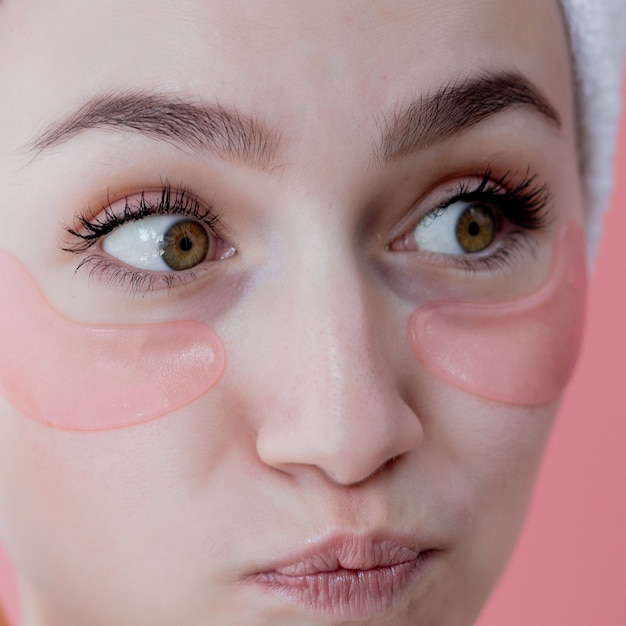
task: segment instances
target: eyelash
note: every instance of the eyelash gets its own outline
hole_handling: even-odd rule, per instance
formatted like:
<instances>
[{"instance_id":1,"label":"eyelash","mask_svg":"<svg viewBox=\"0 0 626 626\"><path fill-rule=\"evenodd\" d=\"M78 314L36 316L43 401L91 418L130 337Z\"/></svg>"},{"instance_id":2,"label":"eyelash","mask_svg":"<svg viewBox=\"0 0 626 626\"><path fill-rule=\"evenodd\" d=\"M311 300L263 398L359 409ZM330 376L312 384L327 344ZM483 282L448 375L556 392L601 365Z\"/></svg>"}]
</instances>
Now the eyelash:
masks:
<instances>
[{"instance_id":1,"label":"eyelash","mask_svg":"<svg viewBox=\"0 0 626 626\"><path fill-rule=\"evenodd\" d=\"M525 246L532 245L533 241L529 236L529 232L543 230L551 222L550 205L552 198L548 185L539 183L536 175L527 170L520 183L515 183L512 170L495 179L489 166L479 182L461 182L454 193L427 214L436 216L457 201L481 202L495 208L496 212L515 227L506 234L506 242L488 254L479 253L460 256L428 253L429 260L474 273L481 270L502 271L509 267L515 256ZM110 202L103 206L101 214L95 218L79 213L75 219L76 227L64 226L65 231L77 241L60 243L61 250L77 254L85 253L99 241L122 224L158 215L181 215L193 218L204 224L212 236L219 237L215 228L221 217L210 207L203 205L185 188L174 191L166 180L157 203L147 199L145 191L140 194L138 201L134 202L125 197L124 211L120 214L112 210ZM81 261L76 270L89 267L89 278L99 274L107 277L109 286L127 289L131 294L148 293L159 287L169 290L196 280L200 268L172 273L150 273L122 266L102 254L91 254Z\"/></svg>"},{"instance_id":2,"label":"eyelash","mask_svg":"<svg viewBox=\"0 0 626 626\"><path fill-rule=\"evenodd\" d=\"M85 253L104 237L123 224L153 216L166 215L180 215L195 219L206 227L210 236L220 237L215 228L221 217L212 207L204 206L185 188L173 190L167 180L163 185L159 199L155 202L147 199L145 191L141 192L137 201L132 201L127 197L121 214L114 211L110 202L103 206L101 214L95 218L80 213L75 216L76 227L64 226L64 230L77 241L63 242L59 245L62 250L76 254ZM176 287L196 280L200 267L189 270L172 273L150 273L123 266L101 254L90 254L77 266L76 273L82 268L89 268L89 278L99 275L106 275L109 286L125 289L132 295L151 292L158 287L164 288L169 291Z\"/></svg>"},{"instance_id":3,"label":"eyelash","mask_svg":"<svg viewBox=\"0 0 626 626\"><path fill-rule=\"evenodd\" d=\"M510 170L498 178L494 179L492 169L488 167L479 183L467 182L460 183L452 196L430 211L427 215L436 216L458 201L473 202L480 202L494 208L499 217L504 217L514 228L506 234L507 242L488 254L478 253L459 256L428 253L429 260L441 263L473 273L483 270L502 271L508 268L513 261L515 254L520 253L525 246L532 247L534 242L529 233L535 231L541 231L550 225L552 219L550 209L552 196L548 185L539 183L537 174L531 174L529 168L518 184L514 182L515 174Z\"/></svg>"},{"instance_id":4,"label":"eyelash","mask_svg":"<svg viewBox=\"0 0 626 626\"><path fill-rule=\"evenodd\" d=\"M159 201L155 204L146 200L146 191L141 193L138 203L134 204L129 203L129 199L125 197L125 204L123 214L119 215L113 211L109 203L103 207L102 217L91 219L84 215L76 215L78 228L64 227L71 236L78 238L79 242L60 245L63 250L74 253L82 253L89 249L99 240L123 224L132 221L137 221L148 217L160 215L182 215L193 218L203 223L214 236L219 236L215 231L215 227L221 216L214 213L213 209L203 206L191 195L187 189L177 190L172 194L170 183L164 183Z\"/></svg>"}]
</instances>

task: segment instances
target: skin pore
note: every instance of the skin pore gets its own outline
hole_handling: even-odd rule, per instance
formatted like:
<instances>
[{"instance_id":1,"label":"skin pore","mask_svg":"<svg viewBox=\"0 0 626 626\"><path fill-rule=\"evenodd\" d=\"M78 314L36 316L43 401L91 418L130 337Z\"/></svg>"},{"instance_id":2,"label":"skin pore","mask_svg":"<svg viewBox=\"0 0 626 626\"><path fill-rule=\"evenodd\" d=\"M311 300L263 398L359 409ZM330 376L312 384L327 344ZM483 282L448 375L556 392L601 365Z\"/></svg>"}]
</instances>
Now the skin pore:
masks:
<instances>
[{"instance_id":1,"label":"skin pore","mask_svg":"<svg viewBox=\"0 0 626 626\"><path fill-rule=\"evenodd\" d=\"M58 1L52 18L38 0L5 0L0 5L0 79L12 92L0 101L1 250L15 257L56 313L81 325L137 325L191 322L210 327L224 346L226 365L219 382L194 402L150 422L103 432L73 432L43 425L23 414L5 393L0 399L0 540L15 565L25 626L236 625L469 625L474 621L513 547L558 400L531 407L495 401L459 389L420 364L410 346L408 320L423 303L448 300L499 301L533 294L549 277L558 234L565 223L583 223L567 43L557 1L457 0L251 2L132 0L124 2ZM340 610L258 582L309 550L337 550L340 567L360 566L344 547L370 545L393 541L425 553L424 566L390 600ZM134 258L135 225L175 214L204 228L212 245L204 261L186 270L165 270ZM485 205L496 235L486 248L470 255L448 248L447 237L423 240L419 224L468 202ZM75 345L59 357L70 366Z\"/></svg>"}]
</instances>

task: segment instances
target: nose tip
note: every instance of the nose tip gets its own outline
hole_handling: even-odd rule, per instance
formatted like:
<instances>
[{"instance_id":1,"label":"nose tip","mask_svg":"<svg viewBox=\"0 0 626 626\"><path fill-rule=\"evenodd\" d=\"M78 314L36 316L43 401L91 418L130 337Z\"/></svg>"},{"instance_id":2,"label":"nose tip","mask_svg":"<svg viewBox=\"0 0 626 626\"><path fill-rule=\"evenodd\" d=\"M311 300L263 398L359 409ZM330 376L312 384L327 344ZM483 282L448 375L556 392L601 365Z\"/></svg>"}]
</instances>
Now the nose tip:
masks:
<instances>
[{"instance_id":1,"label":"nose tip","mask_svg":"<svg viewBox=\"0 0 626 626\"><path fill-rule=\"evenodd\" d=\"M408 406L399 404L384 411L365 406L357 407L346 403L341 411L333 411L329 406L318 411L304 413L300 410L289 418L281 420L273 426L281 431L278 437L273 427L266 424L259 434L257 441L257 453L264 463L288 473L295 473L301 466L315 467L333 482L345 486L359 484L376 474L393 461L419 446L422 439L422 429L420 421Z\"/></svg>"},{"instance_id":2,"label":"nose tip","mask_svg":"<svg viewBox=\"0 0 626 626\"><path fill-rule=\"evenodd\" d=\"M298 341L290 342L289 331L283 336L281 366L273 371L273 402L266 404L257 433L257 454L264 463L290 473L302 466L315 466L335 483L346 485L361 483L391 461L418 447L422 439L422 425L417 415L403 399L400 390L402 385L393 374L393 354L386 355L364 307L352 306L350 313L341 313L309 326L307 333L300 334Z\"/></svg>"}]
</instances>

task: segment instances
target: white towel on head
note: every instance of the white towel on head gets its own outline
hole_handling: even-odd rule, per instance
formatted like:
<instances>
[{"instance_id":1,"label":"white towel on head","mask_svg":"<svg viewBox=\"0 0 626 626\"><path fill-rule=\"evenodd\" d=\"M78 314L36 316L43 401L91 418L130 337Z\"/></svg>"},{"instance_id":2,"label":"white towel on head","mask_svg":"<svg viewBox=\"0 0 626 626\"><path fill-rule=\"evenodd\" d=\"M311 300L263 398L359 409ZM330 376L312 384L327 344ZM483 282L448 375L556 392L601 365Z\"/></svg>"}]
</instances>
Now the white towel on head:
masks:
<instances>
[{"instance_id":1,"label":"white towel on head","mask_svg":"<svg viewBox=\"0 0 626 626\"><path fill-rule=\"evenodd\" d=\"M621 107L621 85L623 73L624 54L626 50L626 0L561 0L568 22L579 96L582 160L587 207L589 212L587 229L590 258L594 258L600 233L602 217L607 207L613 180L613 160L615 153L618 123Z\"/></svg>"}]
</instances>

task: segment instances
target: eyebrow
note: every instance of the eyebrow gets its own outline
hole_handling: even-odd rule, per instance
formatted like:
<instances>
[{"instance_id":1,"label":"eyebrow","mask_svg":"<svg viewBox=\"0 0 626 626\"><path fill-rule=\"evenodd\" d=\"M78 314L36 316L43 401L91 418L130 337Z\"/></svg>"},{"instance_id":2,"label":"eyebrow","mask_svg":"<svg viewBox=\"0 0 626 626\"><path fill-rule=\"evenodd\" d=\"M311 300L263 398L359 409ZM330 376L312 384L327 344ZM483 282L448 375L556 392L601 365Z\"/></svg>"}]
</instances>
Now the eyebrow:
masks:
<instances>
[{"instance_id":1,"label":"eyebrow","mask_svg":"<svg viewBox=\"0 0 626 626\"><path fill-rule=\"evenodd\" d=\"M376 151L378 160L384 162L398 158L459 134L503 111L513 108L527 108L537 113L553 127L560 129L562 125L560 116L541 91L521 75L512 73L484 75L446 84L434 93L424 95L404 107L397 108L390 117L384 117L380 123L382 136Z\"/></svg>"},{"instance_id":2,"label":"eyebrow","mask_svg":"<svg viewBox=\"0 0 626 626\"><path fill-rule=\"evenodd\" d=\"M268 129L254 117L241 115L237 110L194 103L165 94L138 92L113 92L100 95L90 100L71 115L47 127L31 144L32 149L39 152L61 145L82 132L91 129L110 129L136 133L198 150L208 150L224 157L249 163L259 168L269 167L275 159L279 145L279 134ZM510 73L488 74L448 83L433 93L424 94L405 106L396 108L390 116L384 116L378 121L382 134L374 148L378 162L389 162L459 134L503 111L513 108L525 107L537 113L557 129L561 128L561 117L542 92L522 75Z\"/></svg>"},{"instance_id":3,"label":"eyebrow","mask_svg":"<svg viewBox=\"0 0 626 626\"><path fill-rule=\"evenodd\" d=\"M279 142L277 134L268 130L254 118L241 115L235 110L228 110L218 105L212 106L194 103L164 94L139 92L117 92L100 95L90 100L68 117L49 126L31 143L32 150L39 152L61 145L82 132L91 129L109 129L134 132L157 139L188 147L194 150L208 150L226 158L243 161L261 168L268 167L274 159Z\"/></svg>"}]
</instances>

